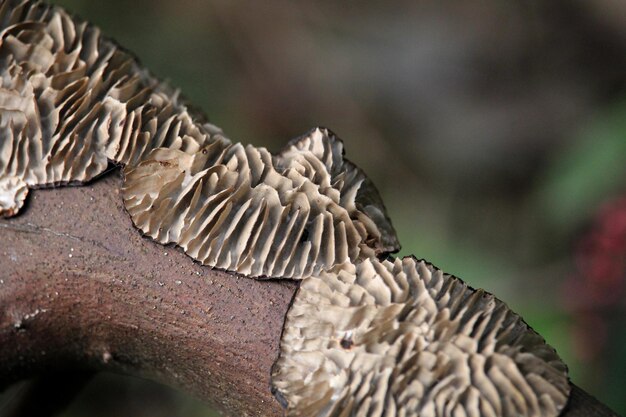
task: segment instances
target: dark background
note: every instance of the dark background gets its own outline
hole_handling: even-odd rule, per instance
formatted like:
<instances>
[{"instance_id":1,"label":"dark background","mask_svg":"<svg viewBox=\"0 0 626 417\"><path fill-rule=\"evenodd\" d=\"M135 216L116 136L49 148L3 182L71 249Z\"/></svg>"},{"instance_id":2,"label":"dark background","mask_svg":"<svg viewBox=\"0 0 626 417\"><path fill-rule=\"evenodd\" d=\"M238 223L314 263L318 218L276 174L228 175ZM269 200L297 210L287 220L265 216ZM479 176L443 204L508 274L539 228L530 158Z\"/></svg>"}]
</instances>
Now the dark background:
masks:
<instances>
[{"instance_id":1,"label":"dark background","mask_svg":"<svg viewBox=\"0 0 626 417\"><path fill-rule=\"evenodd\" d=\"M60 0L56 2L101 27L105 33L136 54L147 68L177 87L232 139L278 151L288 140L318 125L329 127L344 139L348 158L364 168L380 190L403 245L402 254L414 254L503 299L554 346L570 367L572 379L620 413L626 413L626 299L626 3L612 0L440 1L355 2L266 0L259 2L220 0L161 0L121 1ZM102 416L211 416L210 409L185 395L153 383L105 374L91 384L63 417Z\"/></svg>"}]
</instances>

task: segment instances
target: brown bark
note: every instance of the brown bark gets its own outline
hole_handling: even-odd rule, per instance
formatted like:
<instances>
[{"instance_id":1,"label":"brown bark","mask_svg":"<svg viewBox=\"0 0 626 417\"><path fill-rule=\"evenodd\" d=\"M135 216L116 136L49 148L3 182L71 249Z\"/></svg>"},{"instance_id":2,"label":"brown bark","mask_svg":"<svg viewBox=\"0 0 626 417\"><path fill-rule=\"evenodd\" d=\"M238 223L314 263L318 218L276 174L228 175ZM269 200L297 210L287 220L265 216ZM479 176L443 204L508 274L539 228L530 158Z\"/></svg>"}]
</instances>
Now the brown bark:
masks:
<instances>
[{"instance_id":1,"label":"brown bark","mask_svg":"<svg viewBox=\"0 0 626 417\"><path fill-rule=\"evenodd\" d=\"M616 413L600 402L595 398L577 386L573 385L568 404L561 417L619 417Z\"/></svg>"},{"instance_id":2,"label":"brown bark","mask_svg":"<svg viewBox=\"0 0 626 417\"><path fill-rule=\"evenodd\" d=\"M13 219L0 221L0 389L22 378L62 370L108 370L152 378L191 392L232 415L282 415L281 406L271 397L269 386L270 369L277 356L283 320L296 288L295 282L261 281L243 278L198 265L176 248L163 246L143 237L133 226L119 196L119 175L110 175L87 186L34 191L23 214ZM564 416L616 416L613 412L579 388L575 387Z\"/></svg>"},{"instance_id":3,"label":"brown bark","mask_svg":"<svg viewBox=\"0 0 626 417\"><path fill-rule=\"evenodd\" d=\"M116 174L84 187L65 187L52 190L35 190L23 215L9 220L0 220L0 386L43 372L72 368L114 371L153 378L193 393L233 415L281 415L281 408L269 391L270 369L277 356L283 320L296 287L294 282L260 281L238 277L198 265L176 248L163 246L141 236L124 210L119 194L120 180Z\"/></svg>"}]
</instances>

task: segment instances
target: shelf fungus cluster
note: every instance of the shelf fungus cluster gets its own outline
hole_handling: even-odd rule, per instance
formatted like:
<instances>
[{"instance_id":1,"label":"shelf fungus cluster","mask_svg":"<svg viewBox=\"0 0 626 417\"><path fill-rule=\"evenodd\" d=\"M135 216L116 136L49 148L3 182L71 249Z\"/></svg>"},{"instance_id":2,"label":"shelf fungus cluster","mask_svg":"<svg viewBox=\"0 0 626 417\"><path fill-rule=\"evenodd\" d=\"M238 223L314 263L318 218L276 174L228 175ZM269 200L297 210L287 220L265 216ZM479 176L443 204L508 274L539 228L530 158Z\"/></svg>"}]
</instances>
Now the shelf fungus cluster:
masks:
<instances>
[{"instance_id":1,"label":"shelf fungus cluster","mask_svg":"<svg viewBox=\"0 0 626 417\"><path fill-rule=\"evenodd\" d=\"M87 182L105 171L110 163L122 165L125 178L123 193L125 205L138 229L161 243L176 243L201 263L255 277L301 278L342 263L357 261L357 256L370 256L398 249L397 241L377 192L359 168L343 158L343 144L327 129L316 129L291 143L279 155L271 155L266 149L231 143L220 130L189 111L177 94L140 67L132 56L101 35L97 28L72 18L60 8L22 0L4 0L0 7L0 73L3 77L0 92L0 215L14 216L23 205L28 188Z\"/></svg>"},{"instance_id":2,"label":"shelf fungus cluster","mask_svg":"<svg viewBox=\"0 0 626 417\"><path fill-rule=\"evenodd\" d=\"M567 370L551 347L500 301L414 258L393 259L387 256L400 248L378 193L362 171L343 157L343 144L328 129L316 128L275 155L262 148L230 142L220 130L187 107L176 92L154 78L128 53L100 34L98 29L53 6L27 0L0 0L0 216L11 217L23 209L29 189L90 181L106 171L109 165L120 165L124 179L121 198L136 227L157 242L178 244L188 255L203 264L255 278L287 278L303 280L286 319L279 358L272 372L273 390L292 416L557 416L569 397Z\"/></svg>"}]
</instances>

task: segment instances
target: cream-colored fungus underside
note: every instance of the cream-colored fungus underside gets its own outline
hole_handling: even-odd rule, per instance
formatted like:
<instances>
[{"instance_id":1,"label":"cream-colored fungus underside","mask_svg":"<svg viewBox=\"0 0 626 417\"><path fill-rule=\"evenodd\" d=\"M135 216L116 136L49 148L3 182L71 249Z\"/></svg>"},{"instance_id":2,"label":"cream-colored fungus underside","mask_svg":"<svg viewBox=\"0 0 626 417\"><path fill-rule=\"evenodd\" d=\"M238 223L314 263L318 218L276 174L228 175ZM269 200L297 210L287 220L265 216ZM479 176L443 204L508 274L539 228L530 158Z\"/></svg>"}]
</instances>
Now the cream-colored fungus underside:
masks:
<instances>
[{"instance_id":1,"label":"cream-colored fungus underside","mask_svg":"<svg viewBox=\"0 0 626 417\"><path fill-rule=\"evenodd\" d=\"M200 116L191 113L174 92L139 66L133 57L102 36L97 28L76 20L61 9L36 2L7 0L0 3L0 213L6 217L18 213L30 188L88 181L105 171L109 163L122 164L125 178L123 192L124 203L138 229L161 243L176 243L201 263L253 276L298 278L367 256L398 250L398 241L376 190L360 169L343 158L343 143L326 129L316 129L296 140L278 155L271 155L266 149L230 143L215 126L202 122Z\"/></svg>"},{"instance_id":2,"label":"cream-colored fungus underside","mask_svg":"<svg viewBox=\"0 0 626 417\"><path fill-rule=\"evenodd\" d=\"M28 192L28 187L19 177L0 177L0 212L5 213L8 217L18 212L24 203Z\"/></svg>"},{"instance_id":3,"label":"cream-colored fungus underside","mask_svg":"<svg viewBox=\"0 0 626 417\"><path fill-rule=\"evenodd\" d=\"M266 149L229 142L219 129L188 109L176 92L154 78L128 54L90 25L76 19L59 8L25 0L0 0L0 216L13 216L22 209L29 189L90 181L114 164L122 166L124 204L137 228L160 243L175 243L201 263L253 277L304 279L286 319L280 358L273 370L274 389L292 416L556 416L568 397L566 370L552 349L501 302L482 292L474 292L459 281L413 259L380 262L377 257L399 249L398 241L378 193L364 173L343 157L343 144L329 130L318 128L293 141L281 152L273 156Z\"/></svg>"},{"instance_id":4,"label":"cream-colored fungus underside","mask_svg":"<svg viewBox=\"0 0 626 417\"><path fill-rule=\"evenodd\" d=\"M277 395L286 405L290 416L413 416L428 417L557 416L566 404L570 389L565 366L551 347L502 302L484 291L471 289L460 280L414 258L382 261L371 259L304 279L287 316L281 346L281 355L274 368L273 385Z\"/></svg>"},{"instance_id":5,"label":"cream-colored fungus underside","mask_svg":"<svg viewBox=\"0 0 626 417\"><path fill-rule=\"evenodd\" d=\"M123 196L126 207L137 227L161 243L177 242L190 256L206 264L252 276L304 277L359 258L397 249L397 242L381 205L364 205L359 203L359 193L366 189L369 194L376 193L372 187L364 188L364 175L344 160L342 143L325 129L316 129L289 145L280 155L273 156L264 148L215 142L202 147L201 151L191 154L163 148L155 150L134 168L127 170Z\"/></svg>"}]
</instances>

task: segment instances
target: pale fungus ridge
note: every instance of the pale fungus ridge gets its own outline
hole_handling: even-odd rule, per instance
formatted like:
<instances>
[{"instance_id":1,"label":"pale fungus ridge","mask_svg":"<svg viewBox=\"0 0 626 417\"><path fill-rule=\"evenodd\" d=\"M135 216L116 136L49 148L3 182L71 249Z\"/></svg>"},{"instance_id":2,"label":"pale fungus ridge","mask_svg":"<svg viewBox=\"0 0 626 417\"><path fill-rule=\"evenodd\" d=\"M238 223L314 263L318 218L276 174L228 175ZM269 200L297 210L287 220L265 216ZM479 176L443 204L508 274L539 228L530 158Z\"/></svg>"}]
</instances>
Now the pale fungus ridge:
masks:
<instances>
[{"instance_id":1,"label":"pale fungus ridge","mask_svg":"<svg viewBox=\"0 0 626 417\"><path fill-rule=\"evenodd\" d=\"M176 242L191 256L205 264L251 276L282 277L304 277L344 263L355 262L359 256L371 256L397 249L395 234L381 204L362 207L358 196L377 194L373 186L363 187L364 177L361 171L343 159L343 145L328 130L318 128L294 142L278 156L272 156L266 149L238 144L226 145L216 142L207 145L193 155L167 149L157 149L133 169L128 170L123 193L125 204L136 226L160 243ZM372 213L378 224L366 214L366 209Z\"/></svg>"},{"instance_id":2,"label":"pale fungus ridge","mask_svg":"<svg viewBox=\"0 0 626 417\"><path fill-rule=\"evenodd\" d=\"M518 316L491 294L470 288L460 280L414 258L382 261L372 259L307 278L303 282L287 315L281 346L281 355L273 370L273 386L277 396L287 408L289 416L415 416L426 417L557 416L566 404L570 389L566 368L554 350Z\"/></svg>"},{"instance_id":3,"label":"pale fungus ridge","mask_svg":"<svg viewBox=\"0 0 626 417\"><path fill-rule=\"evenodd\" d=\"M28 191L27 185L18 177L0 177L0 212L5 213L8 217L18 212L23 205Z\"/></svg>"},{"instance_id":4,"label":"pale fungus ridge","mask_svg":"<svg viewBox=\"0 0 626 417\"><path fill-rule=\"evenodd\" d=\"M129 54L101 35L98 29L84 22L78 22L60 8L30 1L7 0L0 2L0 106L2 113L0 124L0 176L19 178L31 188L77 182L86 182L105 171L110 161L132 166L154 148L164 147L193 153L219 133L219 129L207 124L197 123L175 92L154 78Z\"/></svg>"},{"instance_id":5,"label":"pale fungus ridge","mask_svg":"<svg viewBox=\"0 0 626 417\"><path fill-rule=\"evenodd\" d=\"M122 164L125 178L123 194L126 207L138 229L161 243L176 243L200 263L256 277L300 278L363 257L398 250L398 241L376 190L358 167L343 158L343 144L327 129L316 129L290 144L280 155L271 155L266 149L230 143L215 126L203 122L179 100L178 94L151 76L132 56L101 35L97 28L75 20L62 9L37 2L6 0L0 4L0 71L3 77L0 92L0 215L17 215L30 188L89 181L106 170L109 163Z\"/></svg>"},{"instance_id":6,"label":"pale fungus ridge","mask_svg":"<svg viewBox=\"0 0 626 417\"><path fill-rule=\"evenodd\" d=\"M122 166L124 205L137 228L161 244L174 243L202 264L257 278L304 279L286 318L279 359L273 370L273 390L292 416L520 416L555 417L565 404L570 389L566 369L552 348L499 300L482 291L476 291L427 264L410 258L382 261L378 259L399 249L397 237L376 189L361 170L343 157L343 144L328 129L318 128L291 142L275 156L263 148L229 142L219 129L188 109L176 92L154 78L128 53L103 36L98 29L67 14L63 9L28 0L0 0L0 215L10 217L22 210L29 189L90 181L114 164Z\"/></svg>"}]
</instances>

